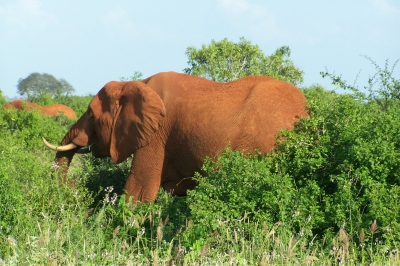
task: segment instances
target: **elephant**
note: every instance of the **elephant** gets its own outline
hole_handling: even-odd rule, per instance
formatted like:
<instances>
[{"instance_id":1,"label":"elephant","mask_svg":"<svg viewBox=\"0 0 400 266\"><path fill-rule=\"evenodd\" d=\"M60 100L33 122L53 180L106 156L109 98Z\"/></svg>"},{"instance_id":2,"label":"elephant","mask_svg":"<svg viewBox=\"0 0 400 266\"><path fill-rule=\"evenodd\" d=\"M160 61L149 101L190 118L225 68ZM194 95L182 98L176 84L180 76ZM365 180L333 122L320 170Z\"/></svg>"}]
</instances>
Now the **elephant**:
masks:
<instances>
[{"instance_id":1,"label":"elephant","mask_svg":"<svg viewBox=\"0 0 400 266\"><path fill-rule=\"evenodd\" d=\"M55 164L65 178L74 153L91 152L96 157L110 157L117 165L133 155L131 168L124 188L128 203L154 202L160 186L173 195L186 195L187 190L195 188L196 182L193 178L195 172L200 172L205 158L215 156L228 147L248 153L270 153L276 144L276 136L282 128L292 130L297 119L308 116L305 96L297 87L267 76L249 76L226 83L219 83L199 77L175 72L161 72L143 80L137 81L112 81L106 84L91 101L87 110L68 131L58 147L42 138L47 147L56 151Z\"/></svg>"},{"instance_id":2,"label":"elephant","mask_svg":"<svg viewBox=\"0 0 400 266\"><path fill-rule=\"evenodd\" d=\"M5 109L11 108L15 108L21 110L25 106L28 111L30 111L34 109L36 109L40 110L42 114L50 116L55 116L60 114L58 113L63 113L64 115L70 119L76 119L77 117L74 111L74 110L67 106L62 104L55 104L48 106L42 106L38 104L26 101L20 100L15 100L5 104L3 107Z\"/></svg>"}]
</instances>

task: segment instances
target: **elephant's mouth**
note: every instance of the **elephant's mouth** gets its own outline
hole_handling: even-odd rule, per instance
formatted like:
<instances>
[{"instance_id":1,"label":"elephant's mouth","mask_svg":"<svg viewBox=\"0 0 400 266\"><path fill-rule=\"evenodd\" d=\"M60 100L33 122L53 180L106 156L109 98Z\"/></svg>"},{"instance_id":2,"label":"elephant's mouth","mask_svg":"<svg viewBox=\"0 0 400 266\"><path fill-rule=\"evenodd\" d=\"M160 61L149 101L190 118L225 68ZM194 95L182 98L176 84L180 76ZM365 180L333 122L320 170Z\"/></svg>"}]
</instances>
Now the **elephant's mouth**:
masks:
<instances>
[{"instance_id":1,"label":"elephant's mouth","mask_svg":"<svg viewBox=\"0 0 400 266\"><path fill-rule=\"evenodd\" d=\"M69 151L74 149L79 148L76 152L81 154L88 153L92 152L93 149L92 144L88 146L82 147L78 146L73 143L70 143L66 145L57 146L48 142L45 138L42 137L42 140L47 147L52 150L59 152Z\"/></svg>"},{"instance_id":2,"label":"elephant's mouth","mask_svg":"<svg viewBox=\"0 0 400 266\"><path fill-rule=\"evenodd\" d=\"M90 145L84 147L80 147L77 151L76 153L83 154L90 153L94 150L93 149L94 144L90 144Z\"/></svg>"}]
</instances>

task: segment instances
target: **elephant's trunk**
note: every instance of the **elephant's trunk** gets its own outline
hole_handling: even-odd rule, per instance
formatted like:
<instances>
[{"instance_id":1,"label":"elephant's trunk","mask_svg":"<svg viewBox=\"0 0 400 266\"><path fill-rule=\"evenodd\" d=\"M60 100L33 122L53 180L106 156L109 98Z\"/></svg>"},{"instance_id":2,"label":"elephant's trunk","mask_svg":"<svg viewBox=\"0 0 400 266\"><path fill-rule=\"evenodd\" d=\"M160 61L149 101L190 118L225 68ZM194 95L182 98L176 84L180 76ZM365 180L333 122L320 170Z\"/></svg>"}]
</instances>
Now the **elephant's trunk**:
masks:
<instances>
[{"instance_id":1,"label":"elephant's trunk","mask_svg":"<svg viewBox=\"0 0 400 266\"><path fill-rule=\"evenodd\" d=\"M70 151L62 152L57 152L56 155L55 162L54 166L59 174L64 183L68 183L70 185L71 182L67 182L67 178L66 178L68 171L70 163L76 151L74 150Z\"/></svg>"},{"instance_id":2,"label":"elephant's trunk","mask_svg":"<svg viewBox=\"0 0 400 266\"><path fill-rule=\"evenodd\" d=\"M61 142L59 146L54 145L48 142L43 138L42 139L45 145L49 148L56 151L54 166L55 170L59 173L60 177L64 184L67 184L72 187L74 186L74 182L71 180L67 180L67 174L69 167L71 161L75 153L84 153L84 151L80 151L80 149L84 149L82 147L77 145L73 143L73 139L75 138L79 131L77 125L74 125L65 136Z\"/></svg>"},{"instance_id":3,"label":"elephant's trunk","mask_svg":"<svg viewBox=\"0 0 400 266\"><path fill-rule=\"evenodd\" d=\"M72 180L68 181L67 179L67 175L70 163L71 162L73 157L79 148L79 147L72 143L72 139L71 137L70 130L64 138L60 144L61 145L57 147L54 166L59 174L60 174L60 177L64 184L66 184L71 187L74 187L74 183ZM64 150L62 149L66 147L70 148L71 149L66 149Z\"/></svg>"}]
</instances>

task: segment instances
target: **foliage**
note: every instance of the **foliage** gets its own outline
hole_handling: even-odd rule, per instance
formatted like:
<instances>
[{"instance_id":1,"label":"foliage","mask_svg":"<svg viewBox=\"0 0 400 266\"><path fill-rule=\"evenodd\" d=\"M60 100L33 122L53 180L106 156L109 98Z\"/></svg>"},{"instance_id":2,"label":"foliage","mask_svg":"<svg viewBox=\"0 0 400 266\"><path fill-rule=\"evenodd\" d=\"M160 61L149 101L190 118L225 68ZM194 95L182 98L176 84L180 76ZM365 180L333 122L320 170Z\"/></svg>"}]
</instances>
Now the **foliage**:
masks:
<instances>
[{"instance_id":1,"label":"foliage","mask_svg":"<svg viewBox=\"0 0 400 266\"><path fill-rule=\"evenodd\" d=\"M55 117L42 116L38 110L29 111L25 110L19 111L15 109L6 109L1 113L0 120L0 124L2 132L6 132L16 139L18 139L19 144L35 149L42 147L41 137L44 136L52 141L59 141L63 136L61 129L65 131L71 126L73 122L64 116L60 115Z\"/></svg>"},{"instance_id":2,"label":"foliage","mask_svg":"<svg viewBox=\"0 0 400 266\"><path fill-rule=\"evenodd\" d=\"M298 131L283 134L291 141L283 142L279 149L284 155L280 155L278 162L280 166L279 170L292 176L298 187L313 181L321 192L318 196L324 215L324 223L318 226L319 230L345 228L354 237L359 234L362 228L366 228L372 221L377 220L379 225L389 230L400 230L400 220L394 218L392 213L400 210L385 204L397 201L396 196L400 183L399 175L396 170L400 166L399 155L400 120L395 114L400 111L399 103L391 107L386 111L382 111L376 103L360 104L348 95L331 95L334 100L321 110L321 103L310 102L312 118L302 123ZM381 232L381 237L386 237L385 232ZM312 135L308 131L314 132Z\"/></svg>"},{"instance_id":3,"label":"foliage","mask_svg":"<svg viewBox=\"0 0 400 266\"><path fill-rule=\"evenodd\" d=\"M363 101L375 101L385 110L394 102L400 100L400 79L396 79L393 75L394 68L395 68L399 60L395 61L390 70L389 67L389 62L387 59L383 69L377 63L373 61L370 57L363 56L368 60L375 66L376 72L373 76L369 78L368 85L364 86L364 90L367 94L363 93L361 89L354 85L348 85L341 77L327 71L321 73L322 77L328 77L332 80L332 84L341 88L352 92L356 96L358 100ZM378 89L375 88L378 83Z\"/></svg>"},{"instance_id":4,"label":"foliage","mask_svg":"<svg viewBox=\"0 0 400 266\"><path fill-rule=\"evenodd\" d=\"M292 225L296 223L298 228L302 225L307 224L307 218L319 210L317 201L307 200L305 209L304 198L299 197L302 193L292 184L290 175L273 172L273 160L266 159L257 155L243 154L237 151L232 151L228 149L214 161L209 159L204 162L203 170L208 173L206 178L198 176L199 184L198 189L189 192L189 204L193 220L197 223L215 230L222 223L228 224L234 228L244 220L263 223L270 225L280 221ZM319 191L310 189L304 192L310 193L313 199ZM209 202L208 206L203 204Z\"/></svg>"},{"instance_id":5,"label":"foliage","mask_svg":"<svg viewBox=\"0 0 400 266\"><path fill-rule=\"evenodd\" d=\"M0 88L0 106L3 106L7 101L3 94L3 93Z\"/></svg>"},{"instance_id":6,"label":"foliage","mask_svg":"<svg viewBox=\"0 0 400 266\"><path fill-rule=\"evenodd\" d=\"M388 69L388 64L390 63L386 59L385 65L383 69L375 62L370 58L366 57L375 67L376 71L377 71L375 75L371 77L368 81L368 87L366 88L369 93L368 98L371 100L376 100L380 106L382 106L385 110L388 106L393 100L395 101L400 100L400 79L394 79L393 74L394 69L399 61L398 59L393 65L391 69ZM374 85L378 84L378 89L374 89Z\"/></svg>"},{"instance_id":7,"label":"foliage","mask_svg":"<svg viewBox=\"0 0 400 266\"><path fill-rule=\"evenodd\" d=\"M121 81L139 80L141 80L143 75L142 72L136 71L135 71L133 75L130 77L121 77L120 80Z\"/></svg>"},{"instance_id":8,"label":"foliage","mask_svg":"<svg viewBox=\"0 0 400 266\"><path fill-rule=\"evenodd\" d=\"M80 96L72 95L68 95L70 96L60 96L56 98L53 99L52 103L58 103L66 105L73 109L78 117L80 117L87 110L88 106L92 99L93 99L94 95Z\"/></svg>"},{"instance_id":9,"label":"foliage","mask_svg":"<svg viewBox=\"0 0 400 266\"><path fill-rule=\"evenodd\" d=\"M71 121L63 116L51 117L41 116L38 111L29 112L25 110L19 111L12 109L0 110L0 226L0 258L10 251L4 241L17 239L22 242L26 240L23 236L24 232L31 230L38 226L32 222L41 220L44 216L53 215L59 212L59 208L69 203L60 195L61 191L58 187L57 180L52 179L50 173L51 159L49 151L40 151L43 146L40 137L45 136L52 141L59 140L62 136L61 132L71 126ZM81 200L78 196L74 201L75 203ZM65 190L66 195L73 192ZM39 189L42 193L37 193ZM20 235L22 238L16 237Z\"/></svg>"},{"instance_id":10,"label":"foliage","mask_svg":"<svg viewBox=\"0 0 400 266\"><path fill-rule=\"evenodd\" d=\"M186 51L189 67L183 70L185 73L199 76L221 82L228 82L245 76L254 75L260 75L271 76L288 82L297 85L303 82L303 71L295 67L293 62L290 59L290 48L286 46L282 46L269 56L266 57L258 45L253 45L248 41L242 37L238 43L231 42L226 38L219 42L214 40L208 45L204 45L199 49L192 47L188 47Z\"/></svg>"},{"instance_id":11,"label":"foliage","mask_svg":"<svg viewBox=\"0 0 400 266\"><path fill-rule=\"evenodd\" d=\"M45 73L42 74L35 72L23 79L19 79L18 83L17 88L18 93L22 96L26 96L29 101L34 101L35 98L40 98L47 94L50 98L58 97L64 95L68 95L74 92L74 88L64 79L57 79L52 75Z\"/></svg>"}]
</instances>

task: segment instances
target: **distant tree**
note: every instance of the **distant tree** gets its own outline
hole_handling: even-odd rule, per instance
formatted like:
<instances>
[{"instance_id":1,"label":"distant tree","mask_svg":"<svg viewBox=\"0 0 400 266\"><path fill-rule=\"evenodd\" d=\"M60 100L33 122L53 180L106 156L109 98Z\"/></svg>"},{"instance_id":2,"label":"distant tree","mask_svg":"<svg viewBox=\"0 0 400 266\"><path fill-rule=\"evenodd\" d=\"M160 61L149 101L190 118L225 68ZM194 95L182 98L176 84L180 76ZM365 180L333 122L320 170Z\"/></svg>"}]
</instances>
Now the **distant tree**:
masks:
<instances>
[{"instance_id":1,"label":"distant tree","mask_svg":"<svg viewBox=\"0 0 400 266\"><path fill-rule=\"evenodd\" d=\"M53 98L59 97L63 95L69 95L75 91L71 84L64 79L57 79L53 76L49 74L45 73L41 74L36 72L31 74L24 79L19 79L18 83L17 88L18 93L22 96L26 96L29 100L41 98L47 95Z\"/></svg>"},{"instance_id":2,"label":"distant tree","mask_svg":"<svg viewBox=\"0 0 400 266\"><path fill-rule=\"evenodd\" d=\"M141 80L143 75L141 72L137 71L135 71L133 75L130 77L121 77L120 80L121 81L139 80Z\"/></svg>"},{"instance_id":3,"label":"distant tree","mask_svg":"<svg viewBox=\"0 0 400 266\"><path fill-rule=\"evenodd\" d=\"M185 52L188 58L189 67L183 70L185 73L199 76L216 81L223 82L228 82L245 76L254 75L258 75L271 76L288 82L297 85L303 83L303 71L295 67L294 63L289 58L291 52L289 46L283 46L277 49L274 53L266 57L258 45L252 45L251 42L242 37L238 43L231 42L226 38L219 42L212 40L210 45L204 45L199 49L192 47L188 47Z\"/></svg>"}]
</instances>

